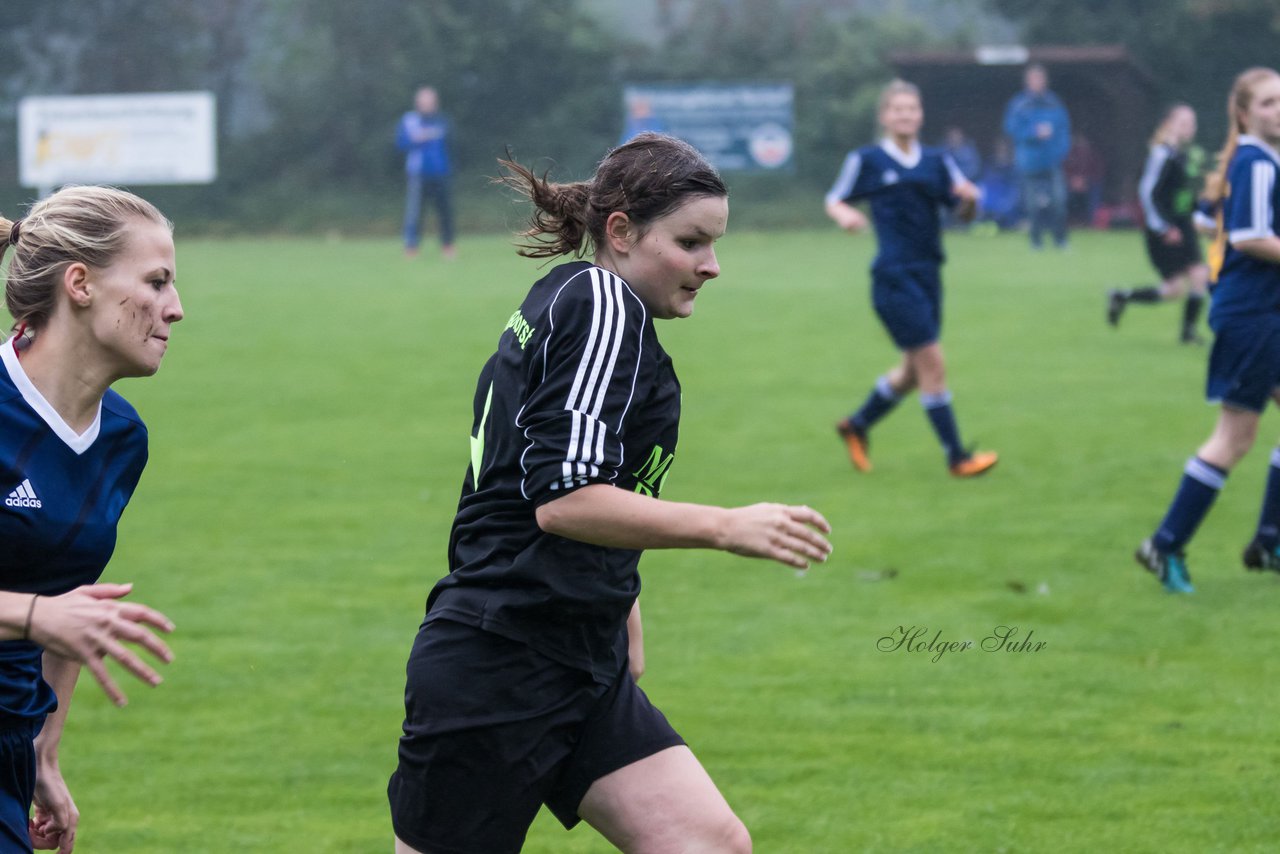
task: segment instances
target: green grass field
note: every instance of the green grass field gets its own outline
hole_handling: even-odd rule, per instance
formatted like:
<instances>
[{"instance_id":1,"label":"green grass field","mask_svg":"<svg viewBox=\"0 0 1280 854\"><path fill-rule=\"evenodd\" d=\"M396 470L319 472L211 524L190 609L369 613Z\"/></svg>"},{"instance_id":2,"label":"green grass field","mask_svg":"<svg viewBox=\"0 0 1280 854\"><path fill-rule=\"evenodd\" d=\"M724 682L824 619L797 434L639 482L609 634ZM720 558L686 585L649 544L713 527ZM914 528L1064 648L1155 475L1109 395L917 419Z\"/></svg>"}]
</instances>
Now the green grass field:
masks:
<instances>
[{"instance_id":1,"label":"green grass field","mask_svg":"<svg viewBox=\"0 0 1280 854\"><path fill-rule=\"evenodd\" d=\"M870 311L866 271L872 240L823 232L731 233L718 245L724 275L701 293L695 319L659 325L685 388L682 436L665 497L713 503L808 502L833 522L833 558L801 579L787 568L706 552L652 552L641 563L649 670L642 684L700 756L765 853L1273 851L1280 824L1274 801L1278 766L1275 639L1280 579L1244 573L1237 554L1251 534L1275 421L1236 472L1188 555L1198 593L1172 599L1129 556L1162 515L1186 458L1211 428L1215 411L1201 402L1206 350L1176 345L1177 308L1132 308L1118 332L1103 323L1103 288L1149 278L1137 234L1077 234L1068 253L1032 254L1021 236L950 236L945 347L964 438L1001 452L1001 465L983 480L953 482L915 398L874 432L874 473L853 473L831 429L897 356ZM184 240L178 235L178 280L187 313L157 378L120 384L151 426L151 462L125 519L107 579L135 581L138 599L166 611L178 625L163 687L129 684L130 707L116 710L84 676L62 747L63 768L82 813L78 852L390 852L384 787L395 760L405 659L429 588L444 571L448 527L466 464L474 377L538 269L499 236L463 240L459 261L404 260L393 240ZM1002 625L1045 645L1038 651L884 652L876 643L902 627L979 643ZM611 851L588 827L567 833L544 812L532 830L526 852Z\"/></svg>"}]
</instances>

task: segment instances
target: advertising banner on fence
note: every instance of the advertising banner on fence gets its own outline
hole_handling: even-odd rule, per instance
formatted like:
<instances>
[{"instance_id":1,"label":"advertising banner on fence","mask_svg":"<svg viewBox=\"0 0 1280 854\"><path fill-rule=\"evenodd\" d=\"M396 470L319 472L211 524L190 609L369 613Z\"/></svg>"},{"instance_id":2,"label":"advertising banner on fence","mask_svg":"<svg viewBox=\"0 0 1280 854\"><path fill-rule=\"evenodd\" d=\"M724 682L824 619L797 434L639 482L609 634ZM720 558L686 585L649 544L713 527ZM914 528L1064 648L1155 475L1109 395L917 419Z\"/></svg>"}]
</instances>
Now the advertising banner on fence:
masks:
<instances>
[{"instance_id":1,"label":"advertising banner on fence","mask_svg":"<svg viewBox=\"0 0 1280 854\"><path fill-rule=\"evenodd\" d=\"M216 178L216 146L214 96L207 92L45 97L21 98L18 110L19 182L27 187L56 187L67 183L146 184L208 184Z\"/></svg>"},{"instance_id":2,"label":"advertising banner on fence","mask_svg":"<svg viewBox=\"0 0 1280 854\"><path fill-rule=\"evenodd\" d=\"M793 169L794 90L790 83L706 83L702 84L637 84L624 87L624 103L627 113L627 137L640 130L657 130L684 139L696 147L719 169L725 171L788 172Z\"/></svg>"}]
</instances>

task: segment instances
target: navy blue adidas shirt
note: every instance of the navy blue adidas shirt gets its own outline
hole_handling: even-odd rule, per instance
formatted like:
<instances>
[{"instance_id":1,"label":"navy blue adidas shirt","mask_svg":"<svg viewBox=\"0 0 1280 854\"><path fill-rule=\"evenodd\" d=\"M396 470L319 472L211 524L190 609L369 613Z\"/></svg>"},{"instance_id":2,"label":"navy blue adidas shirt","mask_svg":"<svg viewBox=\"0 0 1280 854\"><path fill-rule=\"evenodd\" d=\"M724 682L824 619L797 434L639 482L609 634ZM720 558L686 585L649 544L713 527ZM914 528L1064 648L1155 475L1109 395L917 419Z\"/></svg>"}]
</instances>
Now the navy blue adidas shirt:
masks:
<instances>
[{"instance_id":1,"label":"navy blue adidas shirt","mask_svg":"<svg viewBox=\"0 0 1280 854\"><path fill-rule=\"evenodd\" d=\"M951 157L940 150L914 145L911 151L903 153L888 139L877 145L866 146L848 154L833 186L826 196L826 202L851 202L868 198L879 249L872 271L900 265L943 262L940 206L954 206L958 200L952 190L965 179Z\"/></svg>"},{"instance_id":2,"label":"navy blue adidas shirt","mask_svg":"<svg viewBox=\"0 0 1280 854\"><path fill-rule=\"evenodd\" d=\"M1261 140L1249 135L1240 135L1236 151L1226 170L1226 191L1222 203L1223 233L1226 239L1225 251L1212 298L1210 322L1215 329L1219 320L1256 316L1260 314L1280 314L1280 265L1260 260L1239 251L1231 245L1236 241L1280 235L1277 213L1280 209L1280 182L1276 181L1280 160L1280 154Z\"/></svg>"},{"instance_id":3,"label":"navy blue adidas shirt","mask_svg":"<svg viewBox=\"0 0 1280 854\"><path fill-rule=\"evenodd\" d=\"M680 388L670 359L659 343L650 315L625 280L585 261L560 265L536 283L508 323L495 352L482 370L475 395L470 468L465 479L449 545L449 572L429 595L427 621L447 618L516 640L561 663L587 671L604 684L616 678L626 657L625 621L641 587L637 567L642 551L595 546L545 533L536 525L536 507L589 484L605 484L658 497L674 456L680 410Z\"/></svg>"},{"instance_id":4,"label":"navy blue adidas shirt","mask_svg":"<svg viewBox=\"0 0 1280 854\"><path fill-rule=\"evenodd\" d=\"M62 419L29 380L18 359L12 339L0 345L0 590L55 596L97 581L114 551L117 523L134 490L147 460L147 430L133 407L113 390L106 391L96 421L79 436ZM41 648L29 641L0 641L0 720L40 718L56 707L54 691L41 679Z\"/></svg>"}]
</instances>

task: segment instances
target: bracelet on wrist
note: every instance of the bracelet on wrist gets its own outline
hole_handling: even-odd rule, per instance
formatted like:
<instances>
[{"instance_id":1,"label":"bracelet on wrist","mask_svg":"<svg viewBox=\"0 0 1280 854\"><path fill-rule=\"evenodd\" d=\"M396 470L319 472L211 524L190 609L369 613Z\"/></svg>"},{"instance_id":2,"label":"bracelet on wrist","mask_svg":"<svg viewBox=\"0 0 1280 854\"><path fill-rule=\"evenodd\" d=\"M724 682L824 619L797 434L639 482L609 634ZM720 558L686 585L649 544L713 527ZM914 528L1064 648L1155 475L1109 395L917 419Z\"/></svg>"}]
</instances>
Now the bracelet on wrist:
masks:
<instances>
[{"instance_id":1,"label":"bracelet on wrist","mask_svg":"<svg viewBox=\"0 0 1280 854\"><path fill-rule=\"evenodd\" d=\"M22 639L26 641L30 640L30 633L36 600L39 598L39 594L33 594L27 613L22 635Z\"/></svg>"}]
</instances>

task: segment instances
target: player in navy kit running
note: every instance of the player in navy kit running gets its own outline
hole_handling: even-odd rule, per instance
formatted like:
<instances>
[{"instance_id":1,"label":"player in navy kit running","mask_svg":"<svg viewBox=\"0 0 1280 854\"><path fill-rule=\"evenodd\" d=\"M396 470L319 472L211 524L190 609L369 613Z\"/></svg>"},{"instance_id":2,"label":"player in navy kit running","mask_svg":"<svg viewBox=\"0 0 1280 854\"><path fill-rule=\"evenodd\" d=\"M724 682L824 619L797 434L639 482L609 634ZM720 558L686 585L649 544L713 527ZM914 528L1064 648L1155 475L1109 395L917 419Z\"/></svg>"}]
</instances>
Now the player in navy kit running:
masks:
<instances>
[{"instance_id":1,"label":"player in navy kit running","mask_svg":"<svg viewBox=\"0 0 1280 854\"><path fill-rule=\"evenodd\" d=\"M998 462L995 452L971 452L962 445L946 384L944 359L939 341L942 310L940 268L943 262L940 205L954 205L962 219L972 219L979 193L946 154L920 146L918 136L924 119L918 87L900 80L889 84L880 97L879 120L887 136L878 144L848 153L837 180L825 198L826 212L842 229L854 233L867 229L867 217L850 202L868 199L879 247L872 269L872 295L874 308L903 357L901 363L879 378L862 407L836 425L854 467L862 472L871 470L868 435L872 427L890 412L905 395L918 388L926 414L946 454L949 471L959 478L983 474Z\"/></svg>"},{"instance_id":2,"label":"player in navy kit running","mask_svg":"<svg viewBox=\"0 0 1280 854\"><path fill-rule=\"evenodd\" d=\"M510 319L476 386L471 457L449 543L449 573L433 589L407 665L406 712L398 766L388 787L397 852L515 852L542 803L568 828L583 818L623 851L678 850L750 851L750 836L690 750L628 672L628 620L635 626L641 552L647 548L715 548L801 568L828 555L827 522L810 508L767 504L730 509L672 502L659 498L676 450L681 388L652 320L690 316L701 287L720 273L713 245L727 228L727 191L719 176L689 144L646 132L606 155L590 181L556 185L509 161L507 182L532 200L535 210L522 254L540 259L594 252L594 262L574 261L555 267L533 287Z\"/></svg>"},{"instance_id":3,"label":"player in navy kit running","mask_svg":"<svg viewBox=\"0 0 1280 854\"><path fill-rule=\"evenodd\" d=\"M4 771L0 784L0 852L30 852L34 847L71 852L79 816L59 767L58 745L80 666L85 663L117 704L125 700L102 666L105 655L117 659L137 677L156 685L160 677L120 641L136 642L165 662L171 658L168 648L143 625L172 630L167 617L142 605L117 601L131 590L128 585L95 585L114 549L117 522L138 481L147 457L147 432L135 410L109 386L119 378L154 374L165 352L171 324L183 317L173 280L175 266L170 224L153 206L131 194L99 187L67 188L34 205L27 217L15 223L0 218L0 253L12 249L5 287L7 309L15 322L15 334L0 345L0 591L0 705L0 746Z\"/></svg>"},{"instance_id":4,"label":"player in navy kit running","mask_svg":"<svg viewBox=\"0 0 1280 854\"><path fill-rule=\"evenodd\" d=\"M1180 103L1169 110L1155 132L1139 186L1139 196L1144 216L1144 235L1148 256L1161 278L1160 285L1111 290L1108 294L1107 321L1115 327L1129 303L1154 304L1179 298L1186 291L1180 339L1183 343L1201 343L1196 327L1206 296L1209 268L1204 262L1194 218L1197 199L1198 168L1191 163L1187 152L1196 134L1196 114L1191 107Z\"/></svg>"},{"instance_id":5,"label":"player in navy kit running","mask_svg":"<svg viewBox=\"0 0 1280 854\"><path fill-rule=\"evenodd\" d=\"M1210 257L1223 259L1216 276L1209 321L1216 335L1209 361L1206 396L1222 405L1214 432L1187 463L1178 490L1157 531L1140 545L1135 558L1171 592L1189 592L1193 590L1183 551L1215 500L1231 469L1253 447L1260 416L1269 401L1280 402L1280 180L1280 74L1270 68L1253 68L1239 75L1228 99L1229 133L1215 174L1207 184L1222 196L1208 201L1220 203L1219 245ZM1280 571L1280 450L1273 453L1255 536L1243 552L1245 567Z\"/></svg>"}]
</instances>

